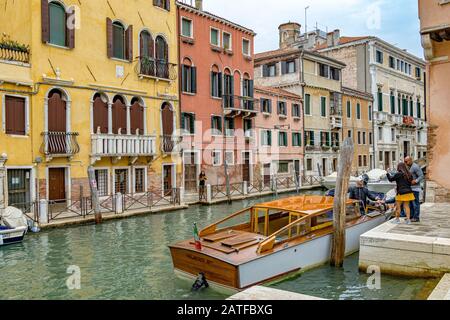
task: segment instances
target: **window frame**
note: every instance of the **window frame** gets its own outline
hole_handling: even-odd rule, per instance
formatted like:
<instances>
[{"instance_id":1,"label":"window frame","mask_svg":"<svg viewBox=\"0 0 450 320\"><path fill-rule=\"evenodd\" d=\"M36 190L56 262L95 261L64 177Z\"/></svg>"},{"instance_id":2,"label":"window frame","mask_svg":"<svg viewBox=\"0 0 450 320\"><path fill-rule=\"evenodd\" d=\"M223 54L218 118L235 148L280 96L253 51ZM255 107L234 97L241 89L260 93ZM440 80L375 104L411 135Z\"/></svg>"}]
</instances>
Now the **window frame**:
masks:
<instances>
[{"instance_id":1,"label":"window frame","mask_svg":"<svg viewBox=\"0 0 450 320\"><path fill-rule=\"evenodd\" d=\"M7 135L13 137L29 137L30 133L30 102L29 104L30 99L29 96L17 94L6 94L2 95L2 132ZM6 121L6 98L7 96L24 99L25 101L24 109L25 117L25 124L24 122L25 134L23 135L6 133L7 126Z\"/></svg>"},{"instance_id":2,"label":"window frame","mask_svg":"<svg viewBox=\"0 0 450 320\"><path fill-rule=\"evenodd\" d=\"M61 48L63 48L67 49L69 46L68 47L67 26L67 10L64 4L63 4L59 1L49 1L48 4L48 39L47 44L50 45ZM64 38L64 45L59 44L52 42L52 34L51 29L52 31L52 25L51 21L52 21L50 12L51 10L51 6L56 6L60 7L63 11L64 13L64 28L63 32Z\"/></svg>"},{"instance_id":3,"label":"window frame","mask_svg":"<svg viewBox=\"0 0 450 320\"><path fill-rule=\"evenodd\" d=\"M251 47L251 43L250 39L248 39L244 37L242 39L242 54L247 57L251 57L251 53L252 49ZM244 42L248 42L248 53L244 52Z\"/></svg>"},{"instance_id":4,"label":"window frame","mask_svg":"<svg viewBox=\"0 0 450 320\"><path fill-rule=\"evenodd\" d=\"M187 17L183 16L181 16L181 20L180 33L181 36L187 38L194 39L194 25L193 27L194 22L193 20ZM189 36L184 34L183 33L183 21L189 21L190 23L190 34Z\"/></svg>"},{"instance_id":5,"label":"window frame","mask_svg":"<svg viewBox=\"0 0 450 320\"><path fill-rule=\"evenodd\" d=\"M100 184L99 184L95 174L95 172L100 171L106 171L106 185L107 183L106 190L106 194L101 194L100 189L98 190L99 192L99 198L105 198L111 195L111 188L112 184L111 183L112 181L111 172L110 168L106 167L95 167L94 170L94 175L97 185L97 189Z\"/></svg>"},{"instance_id":6,"label":"window frame","mask_svg":"<svg viewBox=\"0 0 450 320\"><path fill-rule=\"evenodd\" d=\"M215 47L221 47L221 38L220 34L221 34L220 30L214 27L210 26L210 45L214 46ZM217 32L217 36L218 44L214 44L212 41L212 35L213 31L215 31Z\"/></svg>"},{"instance_id":7,"label":"window frame","mask_svg":"<svg viewBox=\"0 0 450 320\"><path fill-rule=\"evenodd\" d=\"M132 189L134 194L143 194L147 192L148 188L148 178L147 167L145 166L134 166L133 169L132 185ZM136 170L144 170L144 174L143 179L144 177L143 186L143 192L137 192L136 189Z\"/></svg>"},{"instance_id":8,"label":"window frame","mask_svg":"<svg viewBox=\"0 0 450 320\"><path fill-rule=\"evenodd\" d=\"M233 47L232 34L229 32L223 30L222 33L222 46L225 50L229 51L233 51ZM224 36L226 33L229 37L229 48L225 48L225 40L224 42L225 37Z\"/></svg>"},{"instance_id":9,"label":"window frame","mask_svg":"<svg viewBox=\"0 0 450 320\"><path fill-rule=\"evenodd\" d=\"M222 156L222 150L216 149L212 150L211 151L211 155L212 163L211 163L213 167L223 166L222 165L223 161ZM216 163L216 155L215 157L216 153L218 156L218 163Z\"/></svg>"}]
</instances>

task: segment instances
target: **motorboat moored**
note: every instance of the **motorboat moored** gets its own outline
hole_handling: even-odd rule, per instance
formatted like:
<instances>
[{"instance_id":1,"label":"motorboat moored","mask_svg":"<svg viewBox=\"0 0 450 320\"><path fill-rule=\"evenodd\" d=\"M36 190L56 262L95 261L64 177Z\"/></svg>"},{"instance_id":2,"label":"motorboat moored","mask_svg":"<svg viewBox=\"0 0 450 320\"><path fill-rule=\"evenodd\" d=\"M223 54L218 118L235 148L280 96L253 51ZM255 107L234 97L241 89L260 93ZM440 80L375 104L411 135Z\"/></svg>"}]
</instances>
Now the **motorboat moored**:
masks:
<instances>
[{"instance_id":1,"label":"motorboat moored","mask_svg":"<svg viewBox=\"0 0 450 320\"><path fill-rule=\"evenodd\" d=\"M319 196L298 196L256 205L237 212L201 230L196 237L182 241L170 246L171 254L175 272L179 277L194 281L200 274L211 287L227 293L239 291L255 285L264 283L326 263L330 259L333 230L333 197ZM379 212L374 212L361 216L358 201L348 200L346 222L346 245L345 254L349 255L359 250L359 236L385 222L385 215Z\"/></svg>"},{"instance_id":2,"label":"motorboat moored","mask_svg":"<svg viewBox=\"0 0 450 320\"><path fill-rule=\"evenodd\" d=\"M26 218L20 210L16 208L12 207L7 207L0 215L0 246L9 245L22 242L24 237L28 230L28 223Z\"/></svg>"}]
</instances>

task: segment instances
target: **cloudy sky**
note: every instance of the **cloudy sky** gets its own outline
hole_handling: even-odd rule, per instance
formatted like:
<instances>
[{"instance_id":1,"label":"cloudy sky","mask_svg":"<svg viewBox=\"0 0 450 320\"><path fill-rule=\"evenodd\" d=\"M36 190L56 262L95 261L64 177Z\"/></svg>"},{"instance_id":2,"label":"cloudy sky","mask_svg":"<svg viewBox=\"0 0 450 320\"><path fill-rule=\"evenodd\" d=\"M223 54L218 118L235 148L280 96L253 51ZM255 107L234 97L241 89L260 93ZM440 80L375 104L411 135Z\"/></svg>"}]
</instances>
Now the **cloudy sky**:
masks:
<instances>
[{"instance_id":1,"label":"cloudy sky","mask_svg":"<svg viewBox=\"0 0 450 320\"><path fill-rule=\"evenodd\" d=\"M381 38L420 57L423 57L420 41L417 0L309 0L204 0L204 9L213 13L250 28L258 34L255 43L255 52L277 49L278 43L278 25L285 22L292 21L300 22L304 32L305 20L305 7L309 5L308 14L308 31L315 27L316 21L320 29L331 31L335 29L341 29L341 35L350 36L360 36L373 35Z\"/></svg>"}]
</instances>

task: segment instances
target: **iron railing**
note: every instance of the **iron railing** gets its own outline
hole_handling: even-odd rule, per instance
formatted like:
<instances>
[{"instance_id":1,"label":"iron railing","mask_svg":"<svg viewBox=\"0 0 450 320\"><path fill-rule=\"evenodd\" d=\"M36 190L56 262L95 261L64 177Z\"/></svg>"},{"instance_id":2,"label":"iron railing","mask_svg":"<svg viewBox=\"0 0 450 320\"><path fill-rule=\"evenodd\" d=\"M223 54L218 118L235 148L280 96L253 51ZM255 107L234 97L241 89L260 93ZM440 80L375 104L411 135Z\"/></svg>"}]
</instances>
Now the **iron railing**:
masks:
<instances>
[{"instance_id":1,"label":"iron railing","mask_svg":"<svg viewBox=\"0 0 450 320\"><path fill-rule=\"evenodd\" d=\"M77 137L79 136L79 133L73 132L42 132L43 142L41 148L41 153L53 156L57 155L72 156L80 152L80 147L77 141Z\"/></svg>"},{"instance_id":2,"label":"iron railing","mask_svg":"<svg viewBox=\"0 0 450 320\"><path fill-rule=\"evenodd\" d=\"M162 79L175 80L177 79L177 73L176 64L169 63L165 60L161 59L156 59L148 57L139 57L139 62L137 66L137 70L138 75L158 78Z\"/></svg>"},{"instance_id":3,"label":"iron railing","mask_svg":"<svg viewBox=\"0 0 450 320\"><path fill-rule=\"evenodd\" d=\"M229 109L234 110L245 111L255 113L259 112L258 111L257 104L260 100L257 100L252 97L246 97L226 94L222 96L223 102L223 106L225 110Z\"/></svg>"},{"instance_id":4,"label":"iron railing","mask_svg":"<svg viewBox=\"0 0 450 320\"><path fill-rule=\"evenodd\" d=\"M175 153L179 151L177 147L182 140L182 137L178 136L170 135L162 135L161 138L161 151L166 154Z\"/></svg>"}]
</instances>

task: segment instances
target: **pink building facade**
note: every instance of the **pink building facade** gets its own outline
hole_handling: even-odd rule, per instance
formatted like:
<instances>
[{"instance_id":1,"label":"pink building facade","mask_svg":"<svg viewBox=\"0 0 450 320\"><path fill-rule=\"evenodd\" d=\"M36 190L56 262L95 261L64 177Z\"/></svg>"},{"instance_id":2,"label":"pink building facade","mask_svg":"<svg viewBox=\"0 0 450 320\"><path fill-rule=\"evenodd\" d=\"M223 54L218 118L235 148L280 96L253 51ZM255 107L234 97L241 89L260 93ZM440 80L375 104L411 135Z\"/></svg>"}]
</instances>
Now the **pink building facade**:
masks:
<instances>
[{"instance_id":1,"label":"pink building facade","mask_svg":"<svg viewBox=\"0 0 450 320\"><path fill-rule=\"evenodd\" d=\"M253 176L254 153L251 140L245 137L245 131L249 132L254 126L254 119L258 113L257 103L253 98L253 43L255 34L253 31L203 10L201 1L196 1L196 7L178 2L179 36L180 96L183 161L184 187L187 193L196 191L199 183L198 178L201 171L205 171L209 185L225 185L227 175L231 183L250 182ZM226 170L224 164L227 160Z\"/></svg>"},{"instance_id":2,"label":"pink building facade","mask_svg":"<svg viewBox=\"0 0 450 320\"><path fill-rule=\"evenodd\" d=\"M259 102L259 113L255 119L255 141L254 146L257 159L256 166L256 171L265 182L269 181L271 176L279 178L298 177L302 174L303 168L304 148L303 101L301 97L297 95L284 90L270 87L261 87L257 86L255 89L255 97Z\"/></svg>"}]
</instances>

